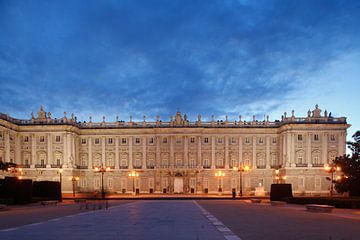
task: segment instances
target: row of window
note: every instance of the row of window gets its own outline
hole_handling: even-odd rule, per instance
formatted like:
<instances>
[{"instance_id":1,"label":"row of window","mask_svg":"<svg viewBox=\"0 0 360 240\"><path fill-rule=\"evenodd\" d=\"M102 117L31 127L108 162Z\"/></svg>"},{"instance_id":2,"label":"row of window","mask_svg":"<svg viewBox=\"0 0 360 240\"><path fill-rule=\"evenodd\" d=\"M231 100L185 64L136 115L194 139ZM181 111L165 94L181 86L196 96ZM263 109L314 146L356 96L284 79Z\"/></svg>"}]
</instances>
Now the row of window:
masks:
<instances>
[{"instance_id":1,"label":"row of window","mask_svg":"<svg viewBox=\"0 0 360 240\"><path fill-rule=\"evenodd\" d=\"M224 143L224 138L216 138L216 143L220 144ZM250 144L251 142L251 138L247 137L243 140L245 144ZM237 138L233 137L234 138L230 138L230 144L236 144L237 142ZM121 144L127 144L129 139L125 138L121 138ZM162 140L162 144L166 144L169 142L167 137L163 137ZM203 143L208 144L206 143L210 143L209 137L204 137L203 139ZM265 138L261 137L256 139L258 139L258 144L262 144L264 143L264 139ZM114 142L113 138L107 138L108 145L109 144L113 144ZM180 144L182 143L182 139L177 137L175 142L176 144ZM150 137L152 138L148 138L148 143L150 144L154 144L154 138ZM141 142L141 138L135 138L135 144L140 144ZM81 140L81 144L85 145L86 143L87 145L87 139L83 138ZM190 143L195 143L195 137L190 137L189 140ZM100 144L100 138L95 138L94 141L95 144ZM277 143L277 138L272 138L272 143L275 144Z\"/></svg>"},{"instance_id":2,"label":"row of window","mask_svg":"<svg viewBox=\"0 0 360 240\"><path fill-rule=\"evenodd\" d=\"M319 141L320 139L318 134L314 134L313 136L313 140L315 141ZM303 135L299 134L297 136L297 140L299 141L303 141L304 137L303 139ZM329 141L336 141L336 139L335 135L330 135L329 139L331 140Z\"/></svg>"},{"instance_id":3,"label":"row of window","mask_svg":"<svg viewBox=\"0 0 360 240\"><path fill-rule=\"evenodd\" d=\"M45 142L45 136L39 136L39 142ZM55 142L61 142L61 136L55 136ZM24 136L23 141L25 142L29 142L30 140L29 136Z\"/></svg>"}]
</instances>

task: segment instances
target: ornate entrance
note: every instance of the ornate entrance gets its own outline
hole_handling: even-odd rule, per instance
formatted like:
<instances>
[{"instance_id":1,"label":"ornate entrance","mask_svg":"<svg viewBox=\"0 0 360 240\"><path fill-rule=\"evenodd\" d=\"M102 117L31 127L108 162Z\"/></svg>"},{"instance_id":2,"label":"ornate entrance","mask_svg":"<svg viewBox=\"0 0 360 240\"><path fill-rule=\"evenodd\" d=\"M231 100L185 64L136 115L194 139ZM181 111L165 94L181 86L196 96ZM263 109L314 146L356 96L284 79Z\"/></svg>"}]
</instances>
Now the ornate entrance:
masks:
<instances>
[{"instance_id":1,"label":"ornate entrance","mask_svg":"<svg viewBox=\"0 0 360 240\"><path fill-rule=\"evenodd\" d=\"M174 193L183 193L184 191L184 184L183 177L175 177L174 180Z\"/></svg>"}]
</instances>

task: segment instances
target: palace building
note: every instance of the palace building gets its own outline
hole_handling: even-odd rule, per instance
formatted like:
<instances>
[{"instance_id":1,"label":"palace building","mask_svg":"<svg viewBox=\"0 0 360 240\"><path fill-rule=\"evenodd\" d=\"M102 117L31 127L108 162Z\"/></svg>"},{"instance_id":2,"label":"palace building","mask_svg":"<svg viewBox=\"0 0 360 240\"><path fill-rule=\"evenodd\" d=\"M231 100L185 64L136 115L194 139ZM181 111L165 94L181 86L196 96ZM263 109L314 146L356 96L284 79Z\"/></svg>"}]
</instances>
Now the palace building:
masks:
<instances>
[{"instance_id":1,"label":"palace building","mask_svg":"<svg viewBox=\"0 0 360 240\"><path fill-rule=\"evenodd\" d=\"M134 122L131 116L129 122L121 121L117 117L115 122L107 122L104 117L102 122L92 122L91 116L88 122L79 122L73 114L68 118L65 112L63 118L54 118L41 107L36 117L32 113L30 121L13 118L6 114L0 114L0 161L16 163L22 167L22 177L36 181L48 180L59 181L59 168L62 168L62 189L64 193L72 193L72 183L68 177L79 177L76 188L76 192L90 193L104 188L107 193L130 194L135 192L141 194L163 193L170 194L212 194L237 192L241 189L244 195L269 193L272 183L291 183L294 194L328 194L330 183L326 178L330 174L324 170L324 166L340 155L345 155L347 123L345 117L334 117L326 111L322 112L316 104L315 110L309 111L306 117L296 117L294 111L289 117L285 112L281 120L269 121L268 115L261 120L243 121L241 115L237 121L230 121L227 117L223 120L202 121L200 114L194 123L179 112L168 121L162 121L158 116L155 122L142 121ZM99 167L106 167L109 171L103 174L103 186L100 173L94 170ZM0 172L1 178L15 173ZM249 166L249 171L239 171L245 170L245 166Z\"/></svg>"}]
</instances>

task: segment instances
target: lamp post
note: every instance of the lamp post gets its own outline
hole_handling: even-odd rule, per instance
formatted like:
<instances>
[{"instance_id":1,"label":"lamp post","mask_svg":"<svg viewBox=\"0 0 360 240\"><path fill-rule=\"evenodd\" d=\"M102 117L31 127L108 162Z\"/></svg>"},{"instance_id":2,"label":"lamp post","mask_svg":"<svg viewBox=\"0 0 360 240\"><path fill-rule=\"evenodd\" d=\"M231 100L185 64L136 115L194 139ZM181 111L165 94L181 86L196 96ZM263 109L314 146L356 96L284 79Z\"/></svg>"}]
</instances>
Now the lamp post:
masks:
<instances>
[{"instance_id":1,"label":"lamp post","mask_svg":"<svg viewBox=\"0 0 360 240\"><path fill-rule=\"evenodd\" d=\"M63 168L61 167L58 169L59 179L60 183L59 181L60 187L59 185L60 191L59 202L62 202L62 178Z\"/></svg>"},{"instance_id":2,"label":"lamp post","mask_svg":"<svg viewBox=\"0 0 360 240\"><path fill-rule=\"evenodd\" d=\"M225 176L225 173L220 170L221 171L217 171L215 174L215 177L219 178L219 187L218 189L219 195L222 191L221 179Z\"/></svg>"},{"instance_id":3,"label":"lamp post","mask_svg":"<svg viewBox=\"0 0 360 240\"><path fill-rule=\"evenodd\" d=\"M325 171L326 171L331 174L331 178L327 178L329 177L325 178L331 182L330 189L330 196L333 196L334 184L335 180L334 182L334 173L337 171L341 171L341 168L340 167L335 165L336 164L328 164L324 166Z\"/></svg>"},{"instance_id":4,"label":"lamp post","mask_svg":"<svg viewBox=\"0 0 360 240\"><path fill-rule=\"evenodd\" d=\"M101 173L101 198L104 199L105 199L104 183L103 181L104 175L105 172L109 172L110 171L110 167L105 167L102 165L99 167L95 167L95 169L94 169L96 173Z\"/></svg>"},{"instance_id":5,"label":"lamp post","mask_svg":"<svg viewBox=\"0 0 360 240\"><path fill-rule=\"evenodd\" d=\"M72 181L72 186L73 190L72 188L73 192L73 197L75 197L75 192L76 182L79 181L80 178L78 177L73 176L68 178L70 179L68 180Z\"/></svg>"},{"instance_id":6,"label":"lamp post","mask_svg":"<svg viewBox=\"0 0 360 240\"><path fill-rule=\"evenodd\" d=\"M245 172L249 171L250 169L251 168L247 165L244 166L234 167L233 166L233 170L235 170L239 172L239 196L242 197L243 195L242 177L242 173Z\"/></svg>"},{"instance_id":7,"label":"lamp post","mask_svg":"<svg viewBox=\"0 0 360 240\"><path fill-rule=\"evenodd\" d=\"M135 171L133 171L127 175L133 179L133 195L135 195L135 177L138 177L139 175L140 174Z\"/></svg>"}]
</instances>

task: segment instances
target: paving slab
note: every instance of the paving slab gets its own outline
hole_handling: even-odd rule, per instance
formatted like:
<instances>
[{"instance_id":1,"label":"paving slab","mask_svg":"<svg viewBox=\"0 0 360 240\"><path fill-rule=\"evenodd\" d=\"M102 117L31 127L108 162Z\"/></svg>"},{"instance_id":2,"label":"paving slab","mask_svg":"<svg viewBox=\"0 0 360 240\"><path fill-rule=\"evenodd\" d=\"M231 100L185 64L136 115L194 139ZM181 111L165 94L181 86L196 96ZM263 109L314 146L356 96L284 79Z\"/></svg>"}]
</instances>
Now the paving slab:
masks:
<instances>
[{"instance_id":1,"label":"paving slab","mask_svg":"<svg viewBox=\"0 0 360 240\"><path fill-rule=\"evenodd\" d=\"M209 221L201 210L194 201L158 201L151 200L147 201L138 201L112 207L107 210L103 210L91 211L48 220L43 222L32 224L10 229L0 230L0 240L23 239L45 239L49 240L64 239L70 240L75 239L100 239L104 240L111 239L119 239L123 240L132 239L140 240L155 239L161 239L212 240L225 239L224 235Z\"/></svg>"}]
</instances>

